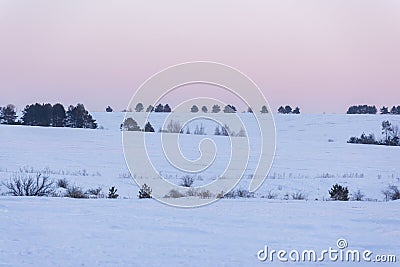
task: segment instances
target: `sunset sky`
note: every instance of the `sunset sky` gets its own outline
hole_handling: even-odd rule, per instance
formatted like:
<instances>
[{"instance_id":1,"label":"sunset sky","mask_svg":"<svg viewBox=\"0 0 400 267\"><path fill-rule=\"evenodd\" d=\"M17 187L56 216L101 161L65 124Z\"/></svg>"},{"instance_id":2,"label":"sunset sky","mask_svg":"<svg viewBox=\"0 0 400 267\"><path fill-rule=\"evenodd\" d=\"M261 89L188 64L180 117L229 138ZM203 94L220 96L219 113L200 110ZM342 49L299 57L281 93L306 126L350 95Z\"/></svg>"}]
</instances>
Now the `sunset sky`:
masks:
<instances>
[{"instance_id":1,"label":"sunset sky","mask_svg":"<svg viewBox=\"0 0 400 267\"><path fill-rule=\"evenodd\" d=\"M124 109L135 91L147 78L166 67L187 61L200 60L220 62L237 68L254 80L262 90L274 110L281 105L299 106L304 113L344 113L351 104L400 105L400 1L386 0L287 1L283 0L265 1L204 0L200 1L161 1L145 0L141 1L59 0L0 0L0 107L11 102L21 109L27 104L38 102L62 103L66 105L81 102L92 111L101 111L109 104L116 110ZM187 97L197 96L194 90L188 90Z\"/></svg>"}]
</instances>

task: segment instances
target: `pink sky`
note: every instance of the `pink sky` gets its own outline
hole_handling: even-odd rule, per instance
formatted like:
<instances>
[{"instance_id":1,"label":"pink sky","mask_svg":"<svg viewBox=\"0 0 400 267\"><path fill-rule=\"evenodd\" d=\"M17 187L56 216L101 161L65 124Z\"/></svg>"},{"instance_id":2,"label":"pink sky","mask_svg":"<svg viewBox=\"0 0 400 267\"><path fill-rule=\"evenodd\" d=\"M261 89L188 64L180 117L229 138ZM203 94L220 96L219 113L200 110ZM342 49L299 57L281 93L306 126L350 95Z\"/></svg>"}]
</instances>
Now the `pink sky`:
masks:
<instances>
[{"instance_id":1,"label":"pink sky","mask_svg":"<svg viewBox=\"0 0 400 267\"><path fill-rule=\"evenodd\" d=\"M299 106L304 113L344 113L351 104L400 105L400 1L393 0L323 1L235 1L231 0L175 1L98 1L65 1L43 0L28 1L0 0L0 105L14 103L19 108L34 102L61 102L66 105L82 102L92 111L103 110L108 105L120 110L126 107L132 95L142 82L156 72L171 65L194 60L210 60L230 65L242 71L254 80L263 91L274 110L280 105Z\"/></svg>"}]
</instances>

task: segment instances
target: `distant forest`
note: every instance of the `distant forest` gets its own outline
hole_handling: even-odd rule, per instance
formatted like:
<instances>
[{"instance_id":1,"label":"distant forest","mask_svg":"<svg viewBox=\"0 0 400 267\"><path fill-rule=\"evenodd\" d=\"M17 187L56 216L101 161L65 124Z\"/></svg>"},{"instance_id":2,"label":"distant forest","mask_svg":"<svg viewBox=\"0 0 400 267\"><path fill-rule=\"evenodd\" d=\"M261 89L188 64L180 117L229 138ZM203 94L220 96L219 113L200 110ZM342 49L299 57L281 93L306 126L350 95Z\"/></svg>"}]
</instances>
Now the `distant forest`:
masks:
<instances>
[{"instance_id":1,"label":"distant forest","mask_svg":"<svg viewBox=\"0 0 400 267\"><path fill-rule=\"evenodd\" d=\"M352 106L351 105L348 109L347 114L377 114L378 111L375 105L374 106L362 105L354 106L356 105ZM389 111L389 108L384 106L379 110L380 112L380 114L387 114L400 115L400 106L393 106Z\"/></svg>"},{"instance_id":2,"label":"distant forest","mask_svg":"<svg viewBox=\"0 0 400 267\"><path fill-rule=\"evenodd\" d=\"M97 129L97 123L85 108L83 104L77 104L76 106L70 105L66 111L62 104L58 103L54 105L48 104L41 104L37 103L35 104L27 105L22 112L22 116L18 119L16 109L14 105L10 104L5 107L0 107L0 124L17 125L39 126L48 127L59 127L82 128Z\"/></svg>"}]
</instances>

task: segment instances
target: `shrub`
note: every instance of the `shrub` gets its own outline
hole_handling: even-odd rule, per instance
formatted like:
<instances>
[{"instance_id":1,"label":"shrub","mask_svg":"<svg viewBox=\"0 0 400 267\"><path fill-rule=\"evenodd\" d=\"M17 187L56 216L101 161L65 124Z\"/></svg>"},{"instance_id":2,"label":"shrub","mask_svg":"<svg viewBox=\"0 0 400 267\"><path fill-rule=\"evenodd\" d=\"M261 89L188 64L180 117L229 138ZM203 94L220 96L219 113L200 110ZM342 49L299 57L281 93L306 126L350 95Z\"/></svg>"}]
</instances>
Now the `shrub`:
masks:
<instances>
[{"instance_id":1,"label":"shrub","mask_svg":"<svg viewBox=\"0 0 400 267\"><path fill-rule=\"evenodd\" d=\"M377 142L374 135L373 134L369 134L368 136L364 133L359 137L361 138L355 137L351 137L347 142L347 143L360 144L379 144L379 142Z\"/></svg>"},{"instance_id":2,"label":"shrub","mask_svg":"<svg viewBox=\"0 0 400 267\"><path fill-rule=\"evenodd\" d=\"M394 185L389 185L386 189L381 192L385 195L385 199L386 201L391 200L396 200L400 199L400 191L398 187Z\"/></svg>"},{"instance_id":3,"label":"shrub","mask_svg":"<svg viewBox=\"0 0 400 267\"><path fill-rule=\"evenodd\" d=\"M68 180L65 178L57 180L56 185L57 187L67 189L69 185L69 184Z\"/></svg>"},{"instance_id":4,"label":"shrub","mask_svg":"<svg viewBox=\"0 0 400 267\"><path fill-rule=\"evenodd\" d=\"M357 190L357 191L353 193L352 198L353 196L353 200L358 201L362 201L365 196L365 194L359 190Z\"/></svg>"},{"instance_id":5,"label":"shrub","mask_svg":"<svg viewBox=\"0 0 400 267\"><path fill-rule=\"evenodd\" d=\"M193 185L194 181L193 177L188 175L187 175L183 177L182 176L181 183L180 185L184 187L191 187Z\"/></svg>"},{"instance_id":6,"label":"shrub","mask_svg":"<svg viewBox=\"0 0 400 267\"><path fill-rule=\"evenodd\" d=\"M166 132L171 133L182 133L182 127L179 121L176 121L172 120L168 123L167 127Z\"/></svg>"},{"instance_id":7,"label":"shrub","mask_svg":"<svg viewBox=\"0 0 400 267\"><path fill-rule=\"evenodd\" d=\"M139 191L138 198L141 199L147 198L151 198L152 189L147 185L145 184L144 183Z\"/></svg>"},{"instance_id":8,"label":"shrub","mask_svg":"<svg viewBox=\"0 0 400 267\"><path fill-rule=\"evenodd\" d=\"M129 117L130 118L126 118L122 125L120 126L121 130L126 131L141 131L141 129L139 125L137 123L133 118Z\"/></svg>"},{"instance_id":9,"label":"shrub","mask_svg":"<svg viewBox=\"0 0 400 267\"><path fill-rule=\"evenodd\" d=\"M305 200L306 198L305 194L304 194L301 192L294 192L296 193L292 193L292 196L291 194L293 200Z\"/></svg>"},{"instance_id":10,"label":"shrub","mask_svg":"<svg viewBox=\"0 0 400 267\"><path fill-rule=\"evenodd\" d=\"M204 190L200 192L199 191L198 196L203 199L209 198L212 198L213 196L213 194L208 190Z\"/></svg>"},{"instance_id":11,"label":"shrub","mask_svg":"<svg viewBox=\"0 0 400 267\"><path fill-rule=\"evenodd\" d=\"M273 193L271 190L266 193L268 194L264 196L264 198L271 199L276 199L277 198L277 194Z\"/></svg>"},{"instance_id":12,"label":"shrub","mask_svg":"<svg viewBox=\"0 0 400 267\"><path fill-rule=\"evenodd\" d=\"M179 198L184 197L184 194L180 193L179 191L175 189L171 189L168 193L168 194L163 197L168 198Z\"/></svg>"},{"instance_id":13,"label":"shrub","mask_svg":"<svg viewBox=\"0 0 400 267\"><path fill-rule=\"evenodd\" d=\"M91 197L97 198L104 197L104 196L102 193L101 195L102 189L103 188L99 187L97 188L92 188L87 190L86 193L88 195Z\"/></svg>"},{"instance_id":14,"label":"shrub","mask_svg":"<svg viewBox=\"0 0 400 267\"><path fill-rule=\"evenodd\" d=\"M329 192L331 199L336 200L343 201L347 201L349 200L348 193L349 195L348 188L343 186L342 186L338 184L334 184L330 191Z\"/></svg>"},{"instance_id":15,"label":"shrub","mask_svg":"<svg viewBox=\"0 0 400 267\"><path fill-rule=\"evenodd\" d=\"M68 187L66 193L64 195L65 197L74 198L88 198L88 195L83 192L82 188L81 188L77 186L71 186L73 187Z\"/></svg>"},{"instance_id":16,"label":"shrub","mask_svg":"<svg viewBox=\"0 0 400 267\"><path fill-rule=\"evenodd\" d=\"M116 193L117 191L117 189L113 186L109 189L108 198L113 199L119 198L117 197L120 196Z\"/></svg>"},{"instance_id":17,"label":"shrub","mask_svg":"<svg viewBox=\"0 0 400 267\"><path fill-rule=\"evenodd\" d=\"M7 193L17 196L50 196L54 194L54 182L50 180L48 176L43 176L43 178L39 172L35 177L30 176L25 174L16 175L11 179L7 182L3 182L3 185L10 191Z\"/></svg>"}]
</instances>

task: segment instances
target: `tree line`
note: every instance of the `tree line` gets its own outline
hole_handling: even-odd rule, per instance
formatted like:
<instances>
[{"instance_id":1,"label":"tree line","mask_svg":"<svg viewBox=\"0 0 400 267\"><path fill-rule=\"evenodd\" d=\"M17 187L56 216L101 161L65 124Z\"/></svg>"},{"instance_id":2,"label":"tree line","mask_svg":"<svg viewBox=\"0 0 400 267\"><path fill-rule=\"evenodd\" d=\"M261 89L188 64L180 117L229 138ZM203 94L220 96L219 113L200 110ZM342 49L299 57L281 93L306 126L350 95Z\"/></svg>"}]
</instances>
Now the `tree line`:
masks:
<instances>
[{"instance_id":1,"label":"tree line","mask_svg":"<svg viewBox=\"0 0 400 267\"><path fill-rule=\"evenodd\" d=\"M375 105L371 106L367 105L353 105L348 108L347 114L377 114L378 110ZM389 114L400 115L400 106L393 106L390 110L388 107L384 106L379 110L380 112L380 114Z\"/></svg>"},{"instance_id":2,"label":"tree line","mask_svg":"<svg viewBox=\"0 0 400 267\"><path fill-rule=\"evenodd\" d=\"M168 103L164 105L160 104L159 104L155 107L151 105L149 105L145 110L145 106L141 103L137 103L137 104L134 109L135 112L171 112L171 108ZM216 104L211 107L210 112L212 113L218 113L222 111L224 113L236 113L237 109L234 105L230 104L227 105L222 108L220 105ZM196 105L194 105L190 108L190 112L195 113L200 112L207 113L209 112L209 108L208 107L204 105L200 107ZM268 109L265 105L261 107L260 113L269 113ZM248 107L247 112L252 113L254 113L253 112L252 108ZM106 110L108 112L112 112L112 109L108 106ZM125 112L128 110L124 110ZM134 110L130 110L128 111L132 111Z\"/></svg>"},{"instance_id":3,"label":"tree line","mask_svg":"<svg viewBox=\"0 0 400 267\"><path fill-rule=\"evenodd\" d=\"M92 116L85 108L83 104L77 104L76 106L70 105L66 111L64 106L59 103L52 105L48 103L44 104L34 103L36 104L27 105L22 112L22 117L18 120L16 109L14 105L10 104L5 107L0 107L0 124L19 125L54 127L86 128L96 129L97 125L96 121Z\"/></svg>"}]
</instances>

